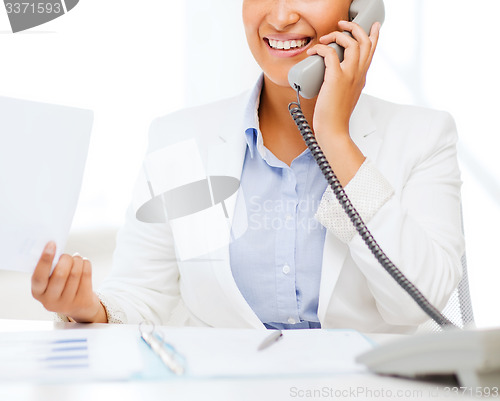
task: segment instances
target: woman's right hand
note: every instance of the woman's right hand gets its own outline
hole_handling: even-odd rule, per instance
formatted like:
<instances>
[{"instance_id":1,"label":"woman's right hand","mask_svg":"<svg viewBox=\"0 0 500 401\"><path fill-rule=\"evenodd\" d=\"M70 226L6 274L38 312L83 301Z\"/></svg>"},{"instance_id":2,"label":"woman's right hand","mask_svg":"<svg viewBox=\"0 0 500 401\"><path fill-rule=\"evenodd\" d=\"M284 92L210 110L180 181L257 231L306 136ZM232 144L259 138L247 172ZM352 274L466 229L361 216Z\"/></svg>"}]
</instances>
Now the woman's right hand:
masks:
<instances>
[{"instance_id":1,"label":"woman's right hand","mask_svg":"<svg viewBox=\"0 0 500 401\"><path fill-rule=\"evenodd\" d=\"M89 260L77 255L71 256L66 254L62 254L51 275L52 265L56 249L55 242L49 242L43 252L32 276L32 294L34 298L41 302L47 310L63 314L77 322L107 323L107 317L106 312L99 299L92 289L91 264Z\"/></svg>"}]
</instances>

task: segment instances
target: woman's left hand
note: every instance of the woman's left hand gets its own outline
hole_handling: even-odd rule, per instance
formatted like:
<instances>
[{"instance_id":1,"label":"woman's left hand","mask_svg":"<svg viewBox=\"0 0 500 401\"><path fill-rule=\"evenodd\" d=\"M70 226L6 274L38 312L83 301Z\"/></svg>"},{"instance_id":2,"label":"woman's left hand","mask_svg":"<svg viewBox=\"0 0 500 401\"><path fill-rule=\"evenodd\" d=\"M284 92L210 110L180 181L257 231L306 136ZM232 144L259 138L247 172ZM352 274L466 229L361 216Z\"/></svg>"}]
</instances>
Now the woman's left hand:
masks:
<instances>
[{"instance_id":1,"label":"woman's left hand","mask_svg":"<svg viewBox=\"0 0 500 401\"><path fill-rule=\"evenodd\" d=\"M314 112L313 127L316 136L330 140L339 135L344 137L349 135L349 124L350 118L365 85L367 72L372 60L378 42L380 27L378 22L373 25L369 37L358 24L346 21L339 21L338 25L341 30L351 32L351 37L339 31L333 32L320 38L320 43L308 50L309 55L318 54L324 58L326 68L324 82L318 96ZM328 46L332 41L345 48L344 60L341 64L334 49Z\"/></svg>"}]
</instances>

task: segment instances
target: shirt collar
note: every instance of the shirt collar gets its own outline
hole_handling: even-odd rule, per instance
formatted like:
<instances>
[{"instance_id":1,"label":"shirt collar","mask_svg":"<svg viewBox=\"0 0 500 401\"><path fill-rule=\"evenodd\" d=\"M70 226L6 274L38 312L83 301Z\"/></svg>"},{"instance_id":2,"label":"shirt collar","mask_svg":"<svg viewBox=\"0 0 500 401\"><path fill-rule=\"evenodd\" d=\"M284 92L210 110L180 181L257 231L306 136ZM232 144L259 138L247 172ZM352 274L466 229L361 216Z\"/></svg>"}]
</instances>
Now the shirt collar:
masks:
<instances>
[{"instance_id":1,"label":"shirt collar","mask_svg":"<svg viewBox=\"0 0 500 401\"><path fill-rule=\"evenodd\" d=\"M244 117L245 137L250 156L252 160L257 152L264 160L268 161L268 155L266 155L266 150L263 143L263 137L260 128L258 111L260 103L260 96L264 81L263 74L261 74L254 87L250 95L245 112ZM311 154L307 149L306 149L303 153ZM302 154L298 156L299 158Z\"/></svg>"},{"instance_id":2,"label":"shirt collar","mask_svg":"<svg viewBox=\"0 0 500 401\"><path fill-rule=\"evenodd\" d=\"M260 96L263 84L263 74L261 74L254 87L250 95L248 103L245 112L244 119L245 135L250 155L253 159L256 151L263 151L263 139L259 129L259 121L258 110L260 102Z\"/></svg>"}]
</instances>

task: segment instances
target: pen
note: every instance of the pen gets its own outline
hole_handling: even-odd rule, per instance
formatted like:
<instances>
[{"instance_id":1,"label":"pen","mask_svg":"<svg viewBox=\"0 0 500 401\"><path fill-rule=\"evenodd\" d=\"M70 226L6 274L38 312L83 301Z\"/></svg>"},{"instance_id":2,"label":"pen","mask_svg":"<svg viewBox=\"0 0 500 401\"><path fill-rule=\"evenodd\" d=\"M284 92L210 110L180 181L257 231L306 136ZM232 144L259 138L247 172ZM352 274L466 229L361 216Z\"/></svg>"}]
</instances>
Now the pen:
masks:
<instances>
[{"instance_id":1,"label":"pen","mask_svg":"<svg viewBox=\"0 0 500 401\"><path fill-rule=\"evenodd\" d=\"M176 357L176 351L172 346L159 339L155 334L154 323L148 321L144 321L139 325L139 329L142 338L145 342L152 350L173 373L177 375L182 375L184 372L184 367L178 360Z\"/></svg>"},{"instance_id":2,"label":"pen","mask_svg":"<svg viewBox=\"0 0 500 401\"><path fill-rule=\"evenodd\" d=\"M274 332L265 338L259 346L258 351L264 350L279 340L283 335L281 330L275 330Z\"/></svg>"},{"instance_id":3,"label":"pen","mask_svg":"<svg viewBox=\"0 0 500 401\"><path fill-rule=\"evenodd\" d=\"M172 352L170 352L158 338L154 334L150 333L142 333L141 335L144 341L150 346L154 353L158 355L162 361L173 373L177 375L181 375L184 373L184 369L182 365L178 362Z\"/></svg>"}]
</instances>

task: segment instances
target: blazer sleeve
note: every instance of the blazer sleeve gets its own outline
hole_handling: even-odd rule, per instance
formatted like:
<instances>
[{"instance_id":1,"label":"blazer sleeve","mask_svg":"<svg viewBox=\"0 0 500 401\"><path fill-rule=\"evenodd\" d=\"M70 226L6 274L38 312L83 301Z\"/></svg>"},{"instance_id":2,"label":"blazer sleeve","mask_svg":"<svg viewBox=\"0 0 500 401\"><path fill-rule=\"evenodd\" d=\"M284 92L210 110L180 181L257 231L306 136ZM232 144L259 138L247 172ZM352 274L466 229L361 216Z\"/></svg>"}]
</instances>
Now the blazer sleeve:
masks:
<instances>
[{"instance_id":1,"label":"blazer sleeve","mask_svg":"<svg viewBox=\"0 0 500 401\"><path fill-rule=\"evenodd\" d=\"M147 183L141 171L134 191L133 200L127 210L124 224L120 229L117 236L116 246L113 256L113 265L110 273L96 292L106 310L109 322L137 324L144 320L149 320L156 324L166 324L178 306L181 298L179 287L179 281L180 277L172 231L170 225L165 222L144 222L136 218L137 201L133 201L143 196L144 187ZM169 116L153 120L149 132L148 154L176 140L160 122L164 120L168 122L173 119Z\"/></svg>"},{"instance_id":2,"label":"blazer sleeve","mask_svg":"<svg viewBox=\"0 0 500 401\"><path fill-rule=\"evenodd\" d=\"M442 310L461 277L461 257L464 252L464 241L462 229L460 188L461 183L456 150L457 135L454 122L449 114L442 112L431 112L427 117L426 130L418 130L418 136L402 142L399 153L391 147L395 163L391 168L408 172L404 174L385 172L393 179L385 179L383 173L377 169L377 164L367 160L345 189L347 194L365 222L375 239L387 255L402 272L424 295L433 305ZM351 256L364 276L381 315L387 323L397 325L417 325L430 319L378 263L349 220L331 191L327 190L318 209L317 219L348 246ZM381 158L392 157L386 152Z\"/></svg>"},{"instance_id":3,"label":"blazer sleeve","mask_svg":"<svg viewBox=\"0 0 500 401\"><path fill-rule=\"evenodd\" d=\"M171 230L166 223L144 223L135 218L133 207L128 207L125 224L118 233L117 244L113 258L113 266L110 274L104 281L98 290L98 294L107 312L110 322L131 323L137 324L144 320L149 320L157 324L164 324L168 321L180 300L179 285L179 275Z\"/></svg>"}]
</instances>

